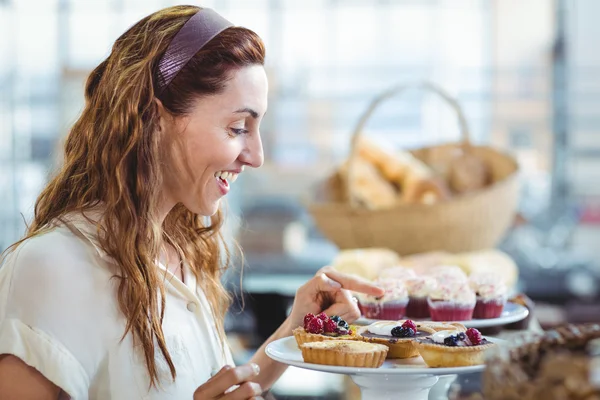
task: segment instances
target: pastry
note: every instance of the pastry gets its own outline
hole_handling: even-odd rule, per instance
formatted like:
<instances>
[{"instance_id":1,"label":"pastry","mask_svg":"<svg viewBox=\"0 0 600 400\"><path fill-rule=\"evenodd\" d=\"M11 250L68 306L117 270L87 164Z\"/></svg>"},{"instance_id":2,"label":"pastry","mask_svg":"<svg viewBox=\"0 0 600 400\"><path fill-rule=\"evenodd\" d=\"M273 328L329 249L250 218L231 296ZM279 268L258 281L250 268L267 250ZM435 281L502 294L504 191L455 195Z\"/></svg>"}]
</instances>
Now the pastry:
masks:
<instances>
[{"instance_id":1,"label":"pastry","mask_svg":"<svg viewBox=\"0 0 600 400\"><path fill-rule=\"evenodd\" d=\"M471 320L476 302L475 292L471 289L466 281L451 281L444 283L439 283L435 289L429 294L428 301L430 316L433 321L460 321Z\"/></svg>"},{"instance_id":2,"label":"pastry","mask_svg":"<svg viewBox=\"0 0 600 400\"><path fill-rule=\"evenodd\" d=\"M415 343L415 347L427 365L432 368L459 367L478 365L485 364L485 352L496 345L483 337L477 329L471 328L465 332L449 331L440 331L426 338L417 339Z\"/></svg>"},{"instance_id":3,"label":"pastry","mask_svg":"<svg viewBox=\"0 0 600 400\"><path fill-rule=\"evenodd\" d=\"M349 249L340 251L331 263L334 268L339 271L347 274L351 274L359 276L369 280L373 280L377 278L382 270L400 264L400 258L397 253L391 250L383 248L367 248L363 249Z\"/></svg>"},{"instance_id":4,"label":"pastry","mask_svg":"<svg viewBox=\"0 0 600 400\"><path fill-rule=\"evenodd\" d=\"M348 184L350 185L352 196L364 207L368 209L381 209L390 208L398 203L398 193L394 185L385 179L374 165L358 157L353 163L351 170L349 170L349 166L347 162L341 166L339 173L344 176L350 172Z\"/></svg>"},{"instance_id":5,"label":"pastry","mask_svg":"<svg viewBox=\"0 0 600 400\"><path fill-rule=\"evenodd\" d=\"M433 329L410 320L402 320L400 321L380 321L364 327L360 327L357 332L357 339L371 343L376 343L385 345L389 347L387 358L394 359L398 359L415 357L419 355L413 344L415 339L429 336L436 332Z\"/></svg>"},{"instance_id":6,"label":"pastry","mask_svg":"<svg viewBox=\"0 0 600 400\"><path fill-rule=\"evenodd\" d=\"M541 335L519 336L505 346L501 346L486 359L486 367L482 375L482 389L486 400L594 400L600 398L600 367L598 360L600 353L600 324L568 324L545 332Z\"/></svg>"},{"instance_id":7,"label":"pastry","mask_svg":"<svg viewBox=\"0 0 600 400\"><path fill-rule=\"evenodd\" d=\"M300 347L304 362L308 363L337 366L365 368L377 368L381 366L385 360L388 351L388 347L384 345L359 341L343 340L337 340L333 341L311 342L302 344Z\"/></svg>"},{"instance_id":8,"label":"pastry","mask_svg":"<svg viewBox=\"0 0 600 400\"><path fill-rule=\"evenodd\" d=\"M505 324L505 329L514 330L524 330L528 329L531 321L533 317L535 305L533 301L529 297L522 293L519 293L509 298L509 302L521 305L527 308L529 313L525 319L506 325Z\"/></svg>"},{"instance_id":9,"label":"pastry","mask_svg":"<svg viewBox=\"0 0 600 400\"><path fill-rule=\"evenodd\" d=\"M500 317L502 313L507 300L507 287L499 277L491 273L479 273L469 276L469 282L471 287L474 291L476 295L476 303L472 318L481 319L488 319Z\"/></svg>"},{"instance_id":10,"label":"pastry","mask_svg":"<svg viewBox=\"0 0 600 400\"><path fill-rule=\"evenodd\" d=\"M446 263L459 266L468 276L480 273L493 273L499 276L508 288L513 288L516 284L518 280L518 267L515 262L510 256L503 252L495 249L488 249L480 251L461 253L451 256L446 259Z\"/></svg>"},{"instance_id":11,"label":"pastry","mask_svg":"<svg viewBox=\"0 0 600 400\"><path fill-rule=\"evenodd\" d=\"M452 160L450 167L448 181L453 192L460 194L471 192L481 189L488 185L491 179L489 167L481 158L471 152L468 147L461 151L460 155Z\"/></svg>"},{"instance_id":12,"label":"pastry","mask_svg":"<svg viewBox=\"0 0 600 400\"><path fill-rule=\"evenodd\" d=\"M373 319L394 320L402 319L405 315L408 302L408 294L405 286L402 280L398 279L387 278L374 280L374 284L386 290L383 296L377 297L360 293L355 293L361 313L364 317Z\"/></svg>"},{"instance_id":13,"label":"pastry","mask_svg":"<svg viewBox=\"0 0 600 400\"><path fill-rule=\"evenodd\" d=\"M295 328L292 332L298 345L310 342L345 339L350 340L355 339L356 327L352 326L338 316L334 316L328 317L325 313L321 313L315 316L309 313L304 318L304 326Z\"/></svg>"},{"instance_id":14,"label":"pastry","mask_svg":"<svg viewBox=\"0 0 600 400\"><path fill-rule=\"evenodd\" d=\"M361 138L357 144L358 153L360 158L365 161L376 167L377 169L386 180L394 184L400 191L402 201L406 203L424 203L429 204L449 198L450 195L449 190L444 180L436 177L433 172L426 164L415 157L411 153L404 151L393 153L389 152L378 146L368 139Z\"/></svg>"}]
</instances>

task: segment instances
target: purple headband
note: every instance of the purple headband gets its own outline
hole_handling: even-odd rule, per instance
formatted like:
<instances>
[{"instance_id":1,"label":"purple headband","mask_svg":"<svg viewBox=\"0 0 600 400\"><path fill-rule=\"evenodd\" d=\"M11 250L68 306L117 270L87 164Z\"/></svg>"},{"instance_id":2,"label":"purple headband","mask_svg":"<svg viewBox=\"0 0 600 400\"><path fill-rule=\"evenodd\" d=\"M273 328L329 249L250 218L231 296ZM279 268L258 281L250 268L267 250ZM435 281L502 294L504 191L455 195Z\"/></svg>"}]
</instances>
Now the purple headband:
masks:
<instances>
[{"instance_id":1,"label":"purple headband","mask_svg":"<svg viewBox=\"0 0 600 400\"><path fill-rule=\"evenodd\" d=\"M229 27L233 26L233 24L211 9L205 8L200 10L189 19L175 36L169 45L165 53L160 60L158 66L158 74L157 79L158 93L163 92L168 86L179 72L199 50L218 34Z\"/></svg>"}]
</instances>

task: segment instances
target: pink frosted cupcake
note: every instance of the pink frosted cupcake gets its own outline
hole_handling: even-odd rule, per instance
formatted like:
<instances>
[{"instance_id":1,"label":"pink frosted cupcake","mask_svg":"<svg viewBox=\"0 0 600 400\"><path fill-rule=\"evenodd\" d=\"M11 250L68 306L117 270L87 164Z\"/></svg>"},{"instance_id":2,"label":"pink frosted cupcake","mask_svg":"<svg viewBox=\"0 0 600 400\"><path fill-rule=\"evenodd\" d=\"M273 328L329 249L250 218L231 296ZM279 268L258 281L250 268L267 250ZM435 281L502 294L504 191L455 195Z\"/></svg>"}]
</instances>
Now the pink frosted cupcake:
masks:
<instances>
[{"instance_id":1,"label":"pink frosted cupcake","mask_svg":"<svg viewBox=\"0 0 600 400\"><path fill-rule=\"evenodd\" d=\"M406 315L406 307L408 303L408 294L404 284L401 280L389 279L379 279L373 283L385 289L385 294L380 297L369 296L357 293L358 303L361 312L364 317L372 319L391 320L400 320Z\"/></svg>"},{"instance_id":2,"label":"pink frosted cupcake","mask_svg":"<svg viewBox=\"0 0 600 400\"><path fill-rule=\"evenodd\" d=\"M428 298L428 303L430 315L433 321L460 321L471 320L476 302L475 292L471 289L467 281L453 281L442 284L438 283L438 285L430 294Z\"/></svg>"},{"instance_id":3,"label":"pink frosted cupcake","mask_svg":"<svg viewBox=\"0 0 600 400\"><path fill-rule=\"evenodd\" d=\"M473 314L473 318L480 319L488 319L500 317L502 313L507 300L507 288L500 277L490 274L478 274L470 277L469 282L470 286L476 294L476 305Z\"/></svg>"},{"instance_id":4,"label":"pink frosted cupcake","mask_svg":"<svg viewBox=\"0 0 600 400\"><path fill-rule=\"evenodd\" d=\"M405 279L404 283L407 289L409 299L406 311L407 318L429 318L430 316L428 301L428 297L433 290L437 287L437 282L433 277L425 276L416 276L411 278Z\"/></svg>"}]
</instances>

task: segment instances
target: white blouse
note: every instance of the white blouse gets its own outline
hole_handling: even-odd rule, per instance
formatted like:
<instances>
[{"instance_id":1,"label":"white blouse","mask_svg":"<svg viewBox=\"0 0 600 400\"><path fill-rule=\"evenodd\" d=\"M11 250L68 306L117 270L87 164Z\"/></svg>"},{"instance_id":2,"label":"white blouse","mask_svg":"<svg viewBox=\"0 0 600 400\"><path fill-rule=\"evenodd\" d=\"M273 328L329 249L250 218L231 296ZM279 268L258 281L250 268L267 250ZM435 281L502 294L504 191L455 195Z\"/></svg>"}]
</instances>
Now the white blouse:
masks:
<instances>
[{"instance_id":1,"label":"white blouse","mask_svg":"<svg viewBox=\"0 0 600 400\"><path fill-rule=\"evenodd\" d=\"M125 320L120 312L116 296L117 280L112 278L114 265L96 243L96 227L81 216L70 216L67 223L58 224L50 231L26 241L7 257L5 264L0 269L0 354L12 354L36 369L75 400L191 399L195 390L225 364L234 365L229 347L221 347L207 298L197 284L194 276L188 269L184 269L184 283L159 264L165 274L166 304L163 329L168 349L176 368L177 376L173 383L168 366L157 347L155 352L160 381L159 388L149 388L149 379L141 348L134 351L131 332L121 341L125 328Z\"/></svg>"}]
</instances>

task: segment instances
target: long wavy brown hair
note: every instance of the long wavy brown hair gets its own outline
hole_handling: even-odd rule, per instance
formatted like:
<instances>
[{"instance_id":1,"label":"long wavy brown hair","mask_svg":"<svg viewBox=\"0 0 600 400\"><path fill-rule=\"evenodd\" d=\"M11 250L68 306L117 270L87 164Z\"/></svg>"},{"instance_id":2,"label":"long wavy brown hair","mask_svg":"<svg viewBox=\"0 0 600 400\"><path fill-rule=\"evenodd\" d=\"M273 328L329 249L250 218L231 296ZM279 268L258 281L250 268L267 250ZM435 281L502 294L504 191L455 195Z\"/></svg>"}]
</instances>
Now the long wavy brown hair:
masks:
<instances>
[{"instance_id":1,"label":"long wavy brown hair","mask_svg":"<svg viewBox=\"0 0 600 400\"><path fill-rule=\"evenodd\" d=\"M9 248L14 249L21 243L52 228L54 222L71 213L80 213L100 207L102 214L98 239L103 250L116 261L118 283L117 296L120 309L127 321L125 335L132 332L134 340L143 350L151 386L159 384L155 355L155 342L169 365L172 378L176 379L176 370L166 346L162 328L165 305L164 275L156 268L156 261L164 243L172 245L189 265L208 298L220 337L224 338L224 316L231 299L220 281L224 268L229 264L229 253L220 232L223 220L221 211L209 218L192 213L182 205L177 205L168 215L161 227L157 209L163 180L160 164L161 133L159 129L158 98L169 113L176 117L185 115L199 96L217 94L223 90L233 70L250 65L264 65L265 51L263 42L255 33L245 28L233 27L226 29L204 46L179 73L166 90L159 94L154 91L158 62L174 36L187 20L201 8L190 6L177 6L164 9L142 19L117 39L108 58L93 70L87 80L85 90L85 107L66 139L63 164L57 174L42 191L35 204L35 216L24 238Z\"/></svg>"}]
</instances>

